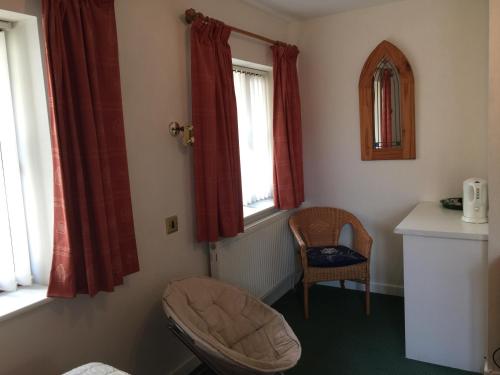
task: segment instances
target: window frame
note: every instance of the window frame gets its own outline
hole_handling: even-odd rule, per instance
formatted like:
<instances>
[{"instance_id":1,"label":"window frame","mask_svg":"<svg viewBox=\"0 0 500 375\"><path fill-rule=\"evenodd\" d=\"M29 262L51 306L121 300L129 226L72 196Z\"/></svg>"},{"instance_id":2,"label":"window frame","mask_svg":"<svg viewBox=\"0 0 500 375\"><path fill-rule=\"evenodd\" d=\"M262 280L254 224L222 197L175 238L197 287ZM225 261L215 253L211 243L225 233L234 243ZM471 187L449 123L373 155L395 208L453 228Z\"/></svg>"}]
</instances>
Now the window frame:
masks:
<instances>
[{"instance_id":1,"label":"window frame","mask_svg":"<svg viewBox=\"0 0 500 375\"><path fill-rule=\"evenodd\" d=\"M53 249L53 203L52 152L49 121L49 110L42 44L39 19L33 15L0 9L0 31L4 31L8 67L7 76L10 82L10 99L14 117L13 132L17 149L17 160L15 164L9 162L9 169L16 165L21 179L15 194L21 197L24 207L19 213L23 215L22 225L25 229L28 261L24 263L26 272L18 275L29 275L16 284L18 289L6 292L0 292L0 321L21 312L47 298L43 291L48 286Z\"/></svg>"},{"instance_id":2,"label":"window frame","mask_svg":"<svg viewBox=\"0 0 500 375\"><path fill-rule=\"evenodd\" d=\"M12 91L11 72L9 65L9 49L7 43L7 30L3 28L0 31L0 106L4 125L0 129L0 155L2 166L2 175L0 181L3 185L3 194L0 198L4 199L7 221L4 230L8 233L10 246L6 246L3 250L12 254L4 254L1 258L12 262L11 267L5 265L3 271L14 276L6 279L12 283L4 285L3 291L16 291L18 286L30 286L33 281L26 218L20 160L17 136L16 119L14 111L14 99Z\"/></svg>"},{"instance_id":3,"label":"window frame","mask_svg":"<svg viewBox=\"0 0 500 375\"><path fill-rule=\"evenodd\" d=\"M267 105L269 117L270 118L269 125L271 129L271 133L272 135L273 117L273 70L272 66L264 65L239 59L233 58L232 61L232 67L233 69L245 71L263 76L267 81L268 85L268 101ZM280 211L274 206L274 202L272 206L261 210L257 212L244 217L244 224L246 228L254 224L271 216ZM274 200L274 186L273 188L273 202ZM272 149L270 153L273 153Z\"/></svg>"},{"instance_id":4,"label":"window frame","mask_svg":"<svg viewBox=\"0 0 500 375\"><path fill-rule=\"evenodd\" d=\"M7 292L0 291L0 322L13 318L31 309L53 300L47 296L47 285L49 280L53 246L53 193L52 158L49 119L49 111L43 54L43 46L39 19L33 15L0 9L0 31L4 31L7 50L8 74L10 82L10 94L14 116L14 127L21 184L21 191L24 207L24 215L29 253L31 286L18 285L16 290Z\"/></svg>"}]
</instances>

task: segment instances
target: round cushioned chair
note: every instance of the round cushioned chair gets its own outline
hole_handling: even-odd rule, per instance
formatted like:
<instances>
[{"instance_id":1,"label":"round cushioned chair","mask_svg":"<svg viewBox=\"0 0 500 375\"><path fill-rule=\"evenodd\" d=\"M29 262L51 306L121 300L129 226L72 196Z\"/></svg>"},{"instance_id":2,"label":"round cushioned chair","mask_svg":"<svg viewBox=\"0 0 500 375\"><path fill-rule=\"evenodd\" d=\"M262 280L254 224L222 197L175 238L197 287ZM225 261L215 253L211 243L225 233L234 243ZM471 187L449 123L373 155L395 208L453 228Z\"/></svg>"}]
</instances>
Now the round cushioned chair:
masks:
<instances>
[{"instance_id":1,"label":"round cushioned chair","mask_svg":"<svg viewBox=\"0 0 500 375\"><path fill-rule=\"evenodd\" d=\"M295 366L301 355L301 344L281 314L241 289L214 279L205 277L194 277L171 282L167 285L163 298L163 306L170 323L170 328L179 339L205 364L218 374L276 374L281 373Z\"/></svg>"},{"instance_id":2,"label":"round cushioned chair","mask_svg":"<svg viewBox=\"0 0 500 375\"><path fill-rule=\"evenodd\" d=\"M301 210L290 217L289 225L300 247L300 255L304 273L303 277L304 293L304 315L307 320L309 316L308 299L308 288L317 282L328 281L340 281L343 289L345 280L357 281L365 284L366 314L370 314L370 255L372 243L372 239L359 220L352 214L342 209L325 207L314 207ZM342 228L346 225L351 225L353 233L353 249L338 244Z\"/></svg>"}]
</instances>

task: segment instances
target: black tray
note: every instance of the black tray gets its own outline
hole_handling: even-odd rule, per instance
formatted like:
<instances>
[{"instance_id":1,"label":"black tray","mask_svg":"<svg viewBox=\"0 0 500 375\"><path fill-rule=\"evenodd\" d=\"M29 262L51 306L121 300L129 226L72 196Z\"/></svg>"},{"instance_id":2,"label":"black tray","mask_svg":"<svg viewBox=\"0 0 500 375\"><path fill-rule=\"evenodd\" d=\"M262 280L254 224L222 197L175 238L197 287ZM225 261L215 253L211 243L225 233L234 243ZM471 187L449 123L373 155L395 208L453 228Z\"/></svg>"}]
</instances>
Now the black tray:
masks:
<instances>
[{"instance_id":1,"label":"black tray","mask_svg":"<svg viewBox=\"0 0 500 375\"><path fill-rule=\"evenodd\" d=\"M454 198L450 198L444 199L440 201L443 207L448 209L457 210L463 210L463 199L458 197Z\"/></svg>"}]
</instances>

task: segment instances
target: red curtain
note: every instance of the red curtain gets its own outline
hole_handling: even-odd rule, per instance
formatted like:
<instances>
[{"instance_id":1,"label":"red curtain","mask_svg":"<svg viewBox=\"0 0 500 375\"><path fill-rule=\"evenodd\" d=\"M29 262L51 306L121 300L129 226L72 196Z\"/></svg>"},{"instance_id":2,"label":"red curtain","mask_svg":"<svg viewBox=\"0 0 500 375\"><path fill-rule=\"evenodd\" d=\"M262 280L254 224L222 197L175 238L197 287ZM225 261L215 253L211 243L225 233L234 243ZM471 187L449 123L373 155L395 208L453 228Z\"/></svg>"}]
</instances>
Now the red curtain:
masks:
<instances>
[{"instance_id":1,"label":"red curtain","mask_svg":"<svg viewBox=\"0 0 500 375\"><path fill-rule=\"evenodd\" d=\"M194 159L197 236L198 241L217 241L219 237L232 237L243 231L243 210L237 118L236 100L234 90L231 52L228 42L231 30L219 21L200 18L193 22L191 31L192 107L192 117L194 128Z\"/></svg>"},{"instance_id":2,"label":"red curtain","mask_svg":"<svg viewBox=\"0 0 500 375\"><path fill-rule=\"evenodd\" d=\"M390 69L386 69L383 71L382 82L382 119L381 136L383 144L383 147L392 147L392 93L391 78L392 74Z\"/></svg>"},{"instance_id":3,"label":"red curtain","mask_svg":"<svg viewBox=\"0 0 500 375\"><path fill-rule=\"evenodd\" d=\"M139 270L133 221L126 153L122 109L117 40L113 0L43 0L42 6L48 64L54 175L54 253L48 295L56 297L74 297L78 292L93 295L100 291L112 291L116 285L123 283L124 276Z\"/></svg>"},{"instance_id":4,"label":"red curtain","mask_svg":"<svg viewBox=\"0 0 500 375\"><path fill-rule=\"evenodd\" d=\"M273 130L274 146L274 196L275 206L280 209L289 209L298 207L304 200L303 161L302 143L301 112L297 67L298 47L281 44L272 45L273 56L274 96Z\"/></svg>"}]
</instances>

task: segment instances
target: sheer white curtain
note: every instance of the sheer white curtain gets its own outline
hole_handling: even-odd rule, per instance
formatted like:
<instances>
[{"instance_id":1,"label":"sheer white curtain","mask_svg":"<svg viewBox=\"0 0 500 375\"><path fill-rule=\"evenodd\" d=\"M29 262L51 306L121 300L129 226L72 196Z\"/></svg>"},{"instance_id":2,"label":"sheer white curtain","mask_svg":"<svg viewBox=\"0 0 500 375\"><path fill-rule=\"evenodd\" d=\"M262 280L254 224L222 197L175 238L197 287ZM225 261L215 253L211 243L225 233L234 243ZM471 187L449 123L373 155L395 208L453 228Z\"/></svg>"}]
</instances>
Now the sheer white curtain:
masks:
<instances>
[{"instance_id":1,"label":"sheer white curtain","mask_svg":"<svg viewBox=\"0 0 500 375\"><path fill-rule=\"evenodd\" d=\"M238 120L240 151L243 198L243 204L247 206L273 197L272 128L270 114L270 105L269 84L266 73L261 74L236 68L233 72L238 115Z\"/></svg>"},{"instance_id":2,"label":"sheer white curtain","mask_svg":"<svg viewBox=\"0 0 500 375\"><path fill-rule=\"evenodd\" d=\"M5 33L0 31L0 291L14 291L18 285L30 285L32 281L23 197L19 164L14 117L10 84Z\"/></svg>"}]
</instances>

